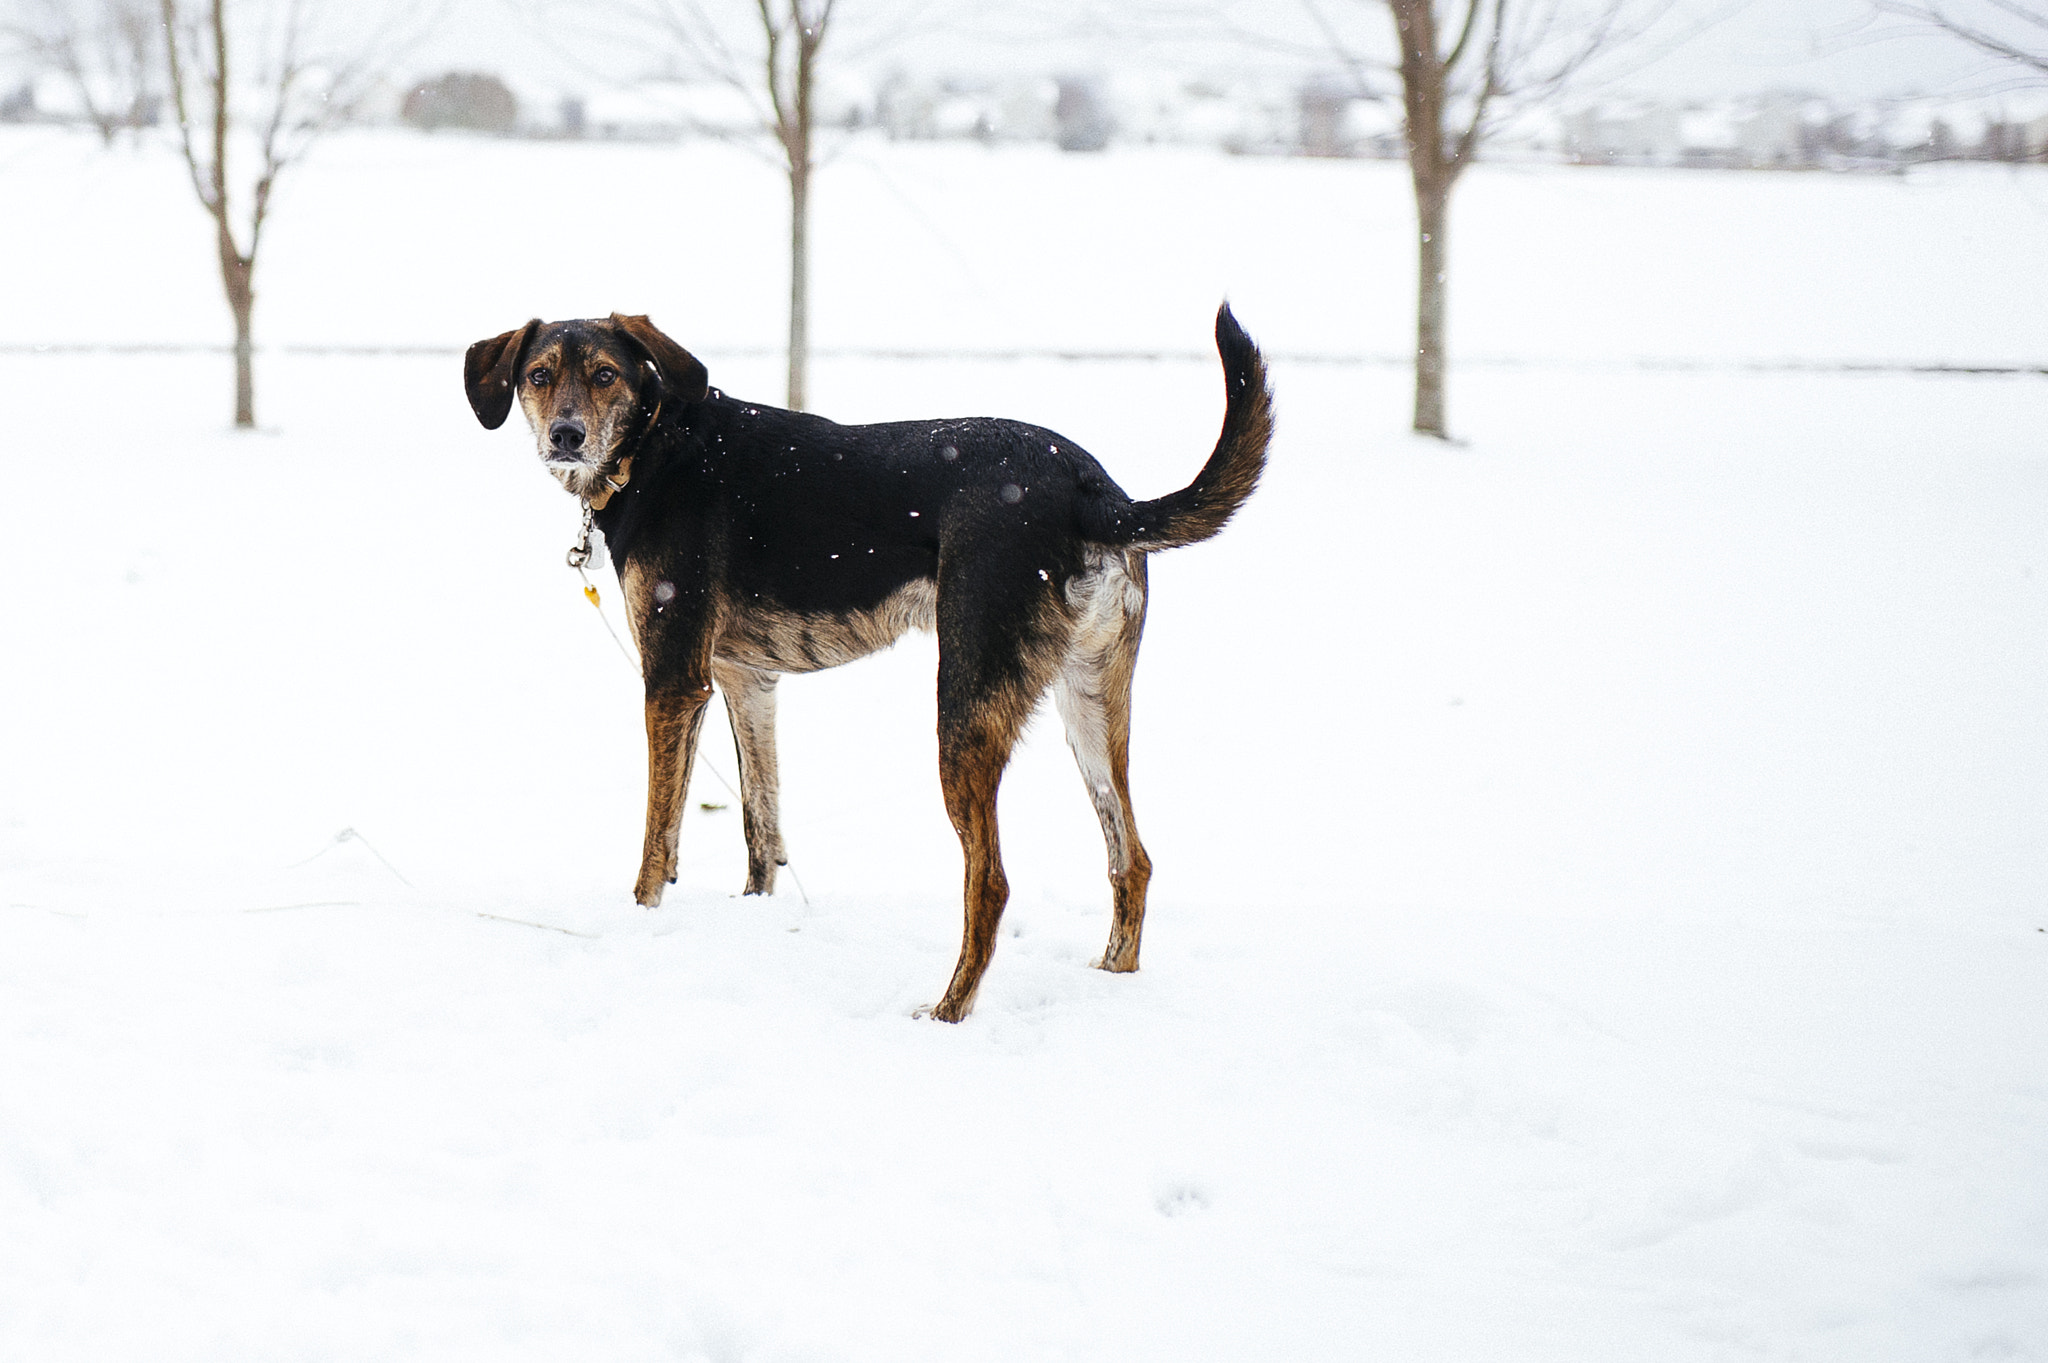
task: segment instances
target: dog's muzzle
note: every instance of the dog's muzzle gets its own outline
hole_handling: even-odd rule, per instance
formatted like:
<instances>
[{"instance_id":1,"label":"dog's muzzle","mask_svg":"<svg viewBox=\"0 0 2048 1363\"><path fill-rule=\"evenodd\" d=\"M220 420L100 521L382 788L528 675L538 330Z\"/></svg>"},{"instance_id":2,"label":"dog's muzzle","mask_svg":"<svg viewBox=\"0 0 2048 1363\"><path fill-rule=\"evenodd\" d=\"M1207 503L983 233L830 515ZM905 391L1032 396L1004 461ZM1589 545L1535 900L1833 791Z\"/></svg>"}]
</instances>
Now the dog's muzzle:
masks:
<instances>
[{"instance_id":1,"label":"dog's muzzle","mask_svg":"<svg viewBox=\"0 0 2048 1363\"><path fill-rule=\"evenodd\" d=\"M549 428L549 446L546 457L551 461L580 462L582 458L582 449L586 436L586 428L580 420L562 418L554 421Z\"/></svg>"}]
</instances>

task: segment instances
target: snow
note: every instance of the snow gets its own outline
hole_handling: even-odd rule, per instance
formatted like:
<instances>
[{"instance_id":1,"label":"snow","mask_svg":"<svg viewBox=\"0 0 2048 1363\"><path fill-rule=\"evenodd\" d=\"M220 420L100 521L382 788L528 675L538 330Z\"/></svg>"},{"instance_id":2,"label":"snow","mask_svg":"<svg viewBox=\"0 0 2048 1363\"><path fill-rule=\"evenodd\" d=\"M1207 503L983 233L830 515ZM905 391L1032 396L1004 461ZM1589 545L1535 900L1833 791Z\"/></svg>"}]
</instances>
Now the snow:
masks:
<instances>
[{"instance_id":1,"label":"snow","mask_svg":"<svg viewBox=\"0 0 2048 1363\"><path fill-rule=\"evenodd\" d=\"M936 791L930 639L782 688L783 815L795 873L772 900L746 900L737 810L690 810L680 883L655 913L630 904L643 776L635 680L562 563L578 517L514 432L483 433L459 396L454 347L536 316L647 310L734 392L774 401L780 226L772 171L732 151L363 137L333 141L286 191L259 280L262 340L418 347L429 353L266 355L256 435L229 434L226 360L210 353L2 353L17 426L0 609L0 902L0 1358L837 1359L2037 1359L2048 1353L2048 919L2044 405L2041 380L1634 367L1638 360L2043 360L2042 177L1958 170L1883 179L1479 168L1455 203L1453 447L1405 435L1405 375L1390 364L1276 361L1280 431L1267 484L1217 542L1157 556L1134 734L1134 798L1157 869L1141 973L1092 972L1109 919L1100 837L1054 720L1034 725L1002 797L1013 903L974 1017L956 1029L911 1019L942 987L958 944L958 852ZM1187 361L820 359L814 404L846 419L987 412L1028 417L1093 450L1136 496L1183 485L1214 438L1221 397L1205 326L1220 295L1276 355L1399 353L1409 233L1399 167L859 144L821 179L817 333L824 347L1157 348ZM219 342L204 224L164 156L23 129L0 138L10 261L0 341ZM550 186L625 186L617 235L585 251L550 210ZM713 719L692 801L730 804L731 750Z\"/></svg>"}]
</instances>

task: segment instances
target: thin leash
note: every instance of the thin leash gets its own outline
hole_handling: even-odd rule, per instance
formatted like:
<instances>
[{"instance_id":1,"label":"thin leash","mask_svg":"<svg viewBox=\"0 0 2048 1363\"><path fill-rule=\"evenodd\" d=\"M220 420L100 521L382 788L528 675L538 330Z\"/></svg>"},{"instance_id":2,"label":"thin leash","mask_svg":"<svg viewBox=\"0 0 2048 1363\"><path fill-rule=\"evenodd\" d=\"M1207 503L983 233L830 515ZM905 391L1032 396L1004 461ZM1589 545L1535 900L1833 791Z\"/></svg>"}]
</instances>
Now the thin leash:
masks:
<instances>
[{"instance_id":1,"label":"thin leash","mask_svg":"<svg viewBox=\"0 0 2048 1363\"><path fill-rule=\"evenodd\" d=\"M628 665L638 677L641 672L639 662L614 626L602 606L599 589L589 578L587 570L596 560L596 552L593 547L594 509L588 498L583 500L583 512L579 539L566 555L566 564L576 570L582 582L582 590ZM734 801L744 806L744 799L717 767L699 751L696 762L709 772ZM805 906L810 907L808 896L792 864L786 859L778 864L788 872Z\"/></svg>"},{"instance_id":2,"label":"thin leash","mask_svg":"<svg viewBox=\"0 0 2048 1363\"><path fill-rule=\"evenodd\" d=\"M346 827L339 831L331 843L309 857L288 865L286 869L295 869L310 864L337 846L352 841L360 844L397 879L409 889L417 888L365 837L352 827Z\"/></svg>"},{"instance_id":3,"label":"thin leash","mask_svg":"<svg viewBox=\"0 0 2048 1363\"><path fill-rule=\"evenodd\" d=\"M579 540L567 553L567 564L576 570L583 584L583 594L597 612L608 633L629 665L637 674L640 670L638 661L630 651L602 608L599 590L589 577L586 568L593 560L592 538L594 527L594 511L587 498L583 503L583 515Z\"/></svg>"}]
</instances>

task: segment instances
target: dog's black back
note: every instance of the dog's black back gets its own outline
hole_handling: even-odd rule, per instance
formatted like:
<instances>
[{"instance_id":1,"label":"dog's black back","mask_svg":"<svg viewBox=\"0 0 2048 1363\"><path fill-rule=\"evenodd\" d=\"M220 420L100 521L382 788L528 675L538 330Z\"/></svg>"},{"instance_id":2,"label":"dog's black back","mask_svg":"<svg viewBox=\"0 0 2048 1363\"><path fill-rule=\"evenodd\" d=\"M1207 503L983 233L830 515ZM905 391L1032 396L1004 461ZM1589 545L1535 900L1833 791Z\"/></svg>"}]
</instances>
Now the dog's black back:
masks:
<instances>
[{"instance_id":1,"label":"dog's black back","mask_svg":"<svg viewBox=\"0 0 2048 1363\"><path fill-rule=\"evenodd\" d=\"M702 401L663 417L639 444L633 483L597 517L614 552L630 556L644 541L689 533L716 548L721 571L742 595L804 614L870 610L916 577L936 580L942 544L972 535L1058 580L1074 571L1073 547L1085 524L1127 517L1131 503L1090 454L1051 432L1014 422L980 419L844 426L816 416L736 400L714 391ZM1021 580L1043 584L1032 571Z\"/></svg>"}]
</instances>

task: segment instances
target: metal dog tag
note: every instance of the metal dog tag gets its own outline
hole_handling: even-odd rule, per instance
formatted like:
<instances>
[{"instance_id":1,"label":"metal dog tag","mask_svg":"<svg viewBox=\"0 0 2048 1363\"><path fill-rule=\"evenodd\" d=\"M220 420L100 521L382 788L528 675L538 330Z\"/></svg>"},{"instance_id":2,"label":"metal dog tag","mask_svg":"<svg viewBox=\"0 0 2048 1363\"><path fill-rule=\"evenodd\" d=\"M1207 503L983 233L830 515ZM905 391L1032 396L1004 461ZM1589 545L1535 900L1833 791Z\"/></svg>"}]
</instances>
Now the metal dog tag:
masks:
<instances>
[{"instance_id":1,"label":"metal dog tag","mask_svg":"<svg viewBox=\"0 0 2048 1363\"><path fill-rule=\"evenodd\" d=\"M608 557L602 532L595 526L593 513L587 502L584 507L581 531L578 540L566 554L567 566L581 570L600 570L608 564Z\"/></svg>"}]
</instances>

